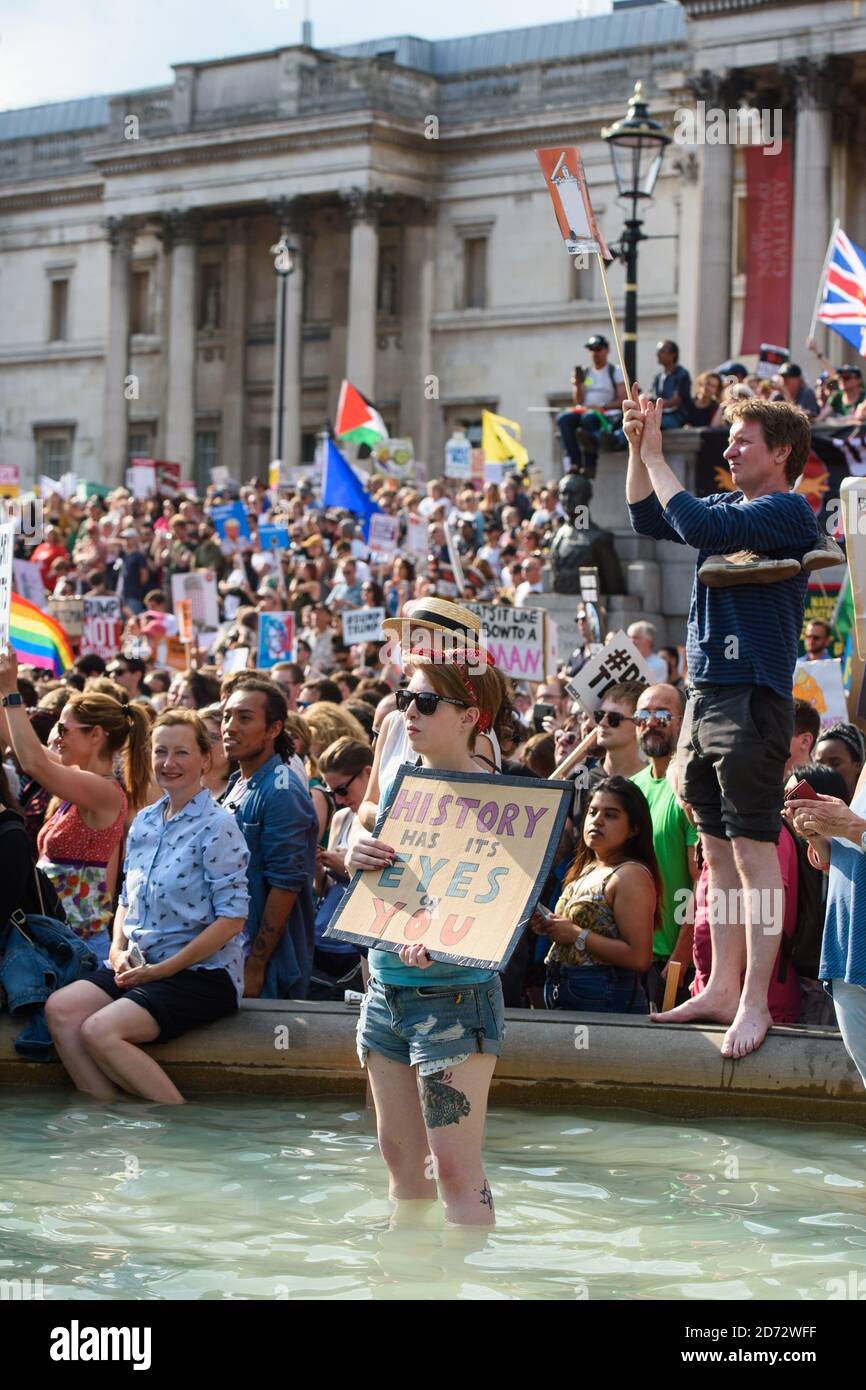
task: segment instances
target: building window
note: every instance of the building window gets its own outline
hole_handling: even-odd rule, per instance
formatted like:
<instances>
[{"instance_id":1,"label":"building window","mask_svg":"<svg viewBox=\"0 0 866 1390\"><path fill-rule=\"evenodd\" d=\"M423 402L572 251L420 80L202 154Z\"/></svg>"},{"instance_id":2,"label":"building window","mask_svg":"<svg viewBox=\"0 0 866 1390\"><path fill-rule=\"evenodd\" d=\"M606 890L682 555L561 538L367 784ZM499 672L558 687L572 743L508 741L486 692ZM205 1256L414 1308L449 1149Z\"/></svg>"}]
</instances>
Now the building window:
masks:
<instances>
[{"instance_id":1,"label":"building window","mask_svg":"<svg viewBox=\"0 0 866 1390\"><path fill-rule=\"evenodd\" d=\"M130 462L135 458L153 458L152 434L150 430L145 428L137 428L128 434L128 455Z\"/></svg>"},{"instance_id":2,"label":"building window","mask_svg":"<svg viewBox=\"0 0 866 1390\"><path fill-rule=\"evenodd\" d=\"M464 263L463 304L465 309L485 308L487 303L487 237L466 237L463 243Z\"/></svg>"},{"instance_id":3,"label":"building window","mask_svg":"<svg viewBox=\"0 0 866 1390\"><path fill-rule=\"evenodd\" d=\"M153 330L151 307L151 269L135 269L132 274L131 295L131 312L130 331L134 334L151 334Z\"/></svg>"},{"instance_id":4,"label":"building window","mask_svg":"<svg viewBox=\"0 0 866 1390\"><path fill-rule=\"evenodd\" d=\"M68 279L53 278L50 282L50 342L65 341L68 337L68 299L69 283Z\"/></svg>"},{"instance_id":5,"label":"building window","mask_svg":"<svg viewBox=\"0 0 866 1390\"><path fill-rule=\"evenodd\" d=\"M315 457L318 434L314 431L303 431L301 437L301 461L305 464L311 464L315 461Z\"/></svg>"},{"instance_id":6,"label":"building window","mask_svg":"<svg viewBox=\"0 0 866 1390\"><path fill-rule=\"evenodd\" d=\"M53 427L36 430L37 472L51 478L58 479L66 472L70 471L72 463L73 427Z\"/></svg>"},{"instance_id":7,"label":"building window","mask_svg":"<svg viewBox=\"0 0 866 1390\"><path fill-rule=\"evenodd\" d=\"M195 437L195 484L200 496L204 496L211 481L210 470L219 465L219 439L218 432L214 430L198 430Z\"/></svg>"},{"instance_id":8,"label":"building window","mask_svg":"<svg viewBox=\"0 0 866 1390\"><path fill-rule=\"evenodd\" d=\"M222 265L218 262L206 261L201 264L200 273L198 330L216 330L222 327Z\"/></svg>"}]
</instances>

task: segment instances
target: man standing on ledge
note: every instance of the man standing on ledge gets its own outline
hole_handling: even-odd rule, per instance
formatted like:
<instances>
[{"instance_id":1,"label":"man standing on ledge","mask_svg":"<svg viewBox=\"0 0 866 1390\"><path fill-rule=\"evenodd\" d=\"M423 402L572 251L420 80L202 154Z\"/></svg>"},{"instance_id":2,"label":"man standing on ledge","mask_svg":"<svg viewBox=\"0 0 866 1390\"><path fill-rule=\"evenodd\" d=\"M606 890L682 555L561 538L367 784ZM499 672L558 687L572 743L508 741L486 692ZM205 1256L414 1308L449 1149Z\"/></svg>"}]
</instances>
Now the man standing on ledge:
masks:
<instances>
[{"instance_id":1,"label":"man standing on ledge","mask_svg":"<svg viewBox=\"0 0 866 1390\"><path fill-rule=\"evenodd\" d=\"M666 1022L714 1021L730 1024L721 1049L724 1056L739 1059L760 1046L771 1023L766 996L782 929L783 893L776 846L780 834L784 770L793 729L793 679L808 579L801 563L816 550L817 524L806 499L790 490L805 464L810 446L810 422L804 411L785 402L768 402L756 397L735 403L725 411L731 437L725 454L736 490L698 499L688 493L663 459L661 421L664 404L642 397L625 403L623 426L629 442L627 497L633 530L643 535L693 546L699 553L688 618L687 657L690 685L679 747L681 796L693 809L716 902L724 902L727 910L711 914L712 972L706 991L662 1016ZM772 561L748 583L739 576L726 585L706 584L699 573L707 558L743 550L760 552Z\"/></svg>"}]
</instances>

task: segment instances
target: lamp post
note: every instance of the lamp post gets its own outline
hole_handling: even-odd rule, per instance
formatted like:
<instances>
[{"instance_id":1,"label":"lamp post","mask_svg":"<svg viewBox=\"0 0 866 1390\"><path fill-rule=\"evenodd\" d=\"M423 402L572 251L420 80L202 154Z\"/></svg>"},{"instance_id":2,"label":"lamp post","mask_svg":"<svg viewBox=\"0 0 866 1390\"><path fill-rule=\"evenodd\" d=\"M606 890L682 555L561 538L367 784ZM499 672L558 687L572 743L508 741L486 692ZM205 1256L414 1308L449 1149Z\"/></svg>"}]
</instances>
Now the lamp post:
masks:
<instances>
[{"instance_id":1,"label":"lamp post","mask_svg":"<svg viewBox=\"0 0 866 1390\"><path fill-rule=\"evenodd\" d=\"M631 202L630 215L626 220L619 250L626 263L624 351L626 372L633 382L636 374L637 318L637 267L639 242L648 238L642 232L642 218L637 217L642 201L652 199L665 148L672 141L659 123L650 117L643 93L642 83L638 81L630 98L626 115L602 130L601 135L609 146L619 197Z\"/></svg>"},{"instance_id":2,"label":"lamp post","mask_svg":"<svg viewBox=\"0 0 866 1390\"><path fill-rule=\"evenodd\" d=\"M278 334L279 338L277 398L276 458L283 462L285 391L284 375L285 365L287 299L288 280L295 268L297 249L289 243L287 236L284 232L277 243L269 249L274 257L274 266L280 285Z\"/></svg>"}]
</instances>

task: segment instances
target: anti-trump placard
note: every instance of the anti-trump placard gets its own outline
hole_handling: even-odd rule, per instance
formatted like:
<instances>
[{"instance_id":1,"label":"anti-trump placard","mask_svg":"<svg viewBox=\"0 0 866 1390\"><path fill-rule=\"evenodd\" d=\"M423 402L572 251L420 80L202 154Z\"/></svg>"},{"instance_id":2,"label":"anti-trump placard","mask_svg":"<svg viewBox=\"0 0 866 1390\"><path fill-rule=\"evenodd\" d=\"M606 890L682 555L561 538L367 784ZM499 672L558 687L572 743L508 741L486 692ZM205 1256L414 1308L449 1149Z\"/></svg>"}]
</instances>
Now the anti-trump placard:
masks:
<instances>
[{"instance_id":1,"label":"anti-trump placard","mask_svg":"<svg viewBox=\"0 0 866 1390\"><path fill-rule=\"evenodd\" d=\"M400 770L390 801L376 826L375 836L395 850L394 863L383 870L357 872L324 936L397 953L406 944L423 943L433 960L492 970L503 970L539 898L553 860L573 795L573 783L498 775L494 777L419 768Z\"/></svg>"}]
</instances>

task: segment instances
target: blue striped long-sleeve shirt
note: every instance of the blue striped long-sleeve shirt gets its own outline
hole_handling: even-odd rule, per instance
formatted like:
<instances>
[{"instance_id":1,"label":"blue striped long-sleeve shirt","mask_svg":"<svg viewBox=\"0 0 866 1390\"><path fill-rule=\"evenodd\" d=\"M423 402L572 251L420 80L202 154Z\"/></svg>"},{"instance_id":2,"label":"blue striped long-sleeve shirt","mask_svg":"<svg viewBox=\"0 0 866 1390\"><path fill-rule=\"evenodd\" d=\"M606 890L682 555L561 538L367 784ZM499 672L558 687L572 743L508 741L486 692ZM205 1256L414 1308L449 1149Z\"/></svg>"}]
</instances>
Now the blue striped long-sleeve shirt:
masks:
<instances>
[{"instance_id":1,"label":"blue striped long-sleeve shirt","mask_svg":"<svg viewBox=\"0 0 866 1390\"><path fill-rule=\"evenodd\" d=\"M691 684L751 684L767 686L785 697L791 696L808 579L805 571L773 585L747 584L722 588L708 587L699 581L696 572L691 595L686 650ZM740 491L722 493L699 499L682 490L663 509L655 493L638 503L629 504L631 523L635 533L691 546L698 550L697 569L710 557L750 549L774 559L794 558L799 561L817 542L817 525L807 499L796 493L776 493L747 502Z\"/></svg>"}]
</instances>

